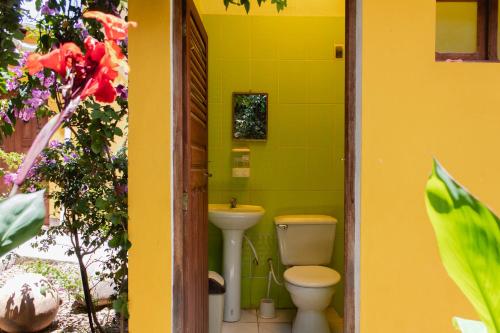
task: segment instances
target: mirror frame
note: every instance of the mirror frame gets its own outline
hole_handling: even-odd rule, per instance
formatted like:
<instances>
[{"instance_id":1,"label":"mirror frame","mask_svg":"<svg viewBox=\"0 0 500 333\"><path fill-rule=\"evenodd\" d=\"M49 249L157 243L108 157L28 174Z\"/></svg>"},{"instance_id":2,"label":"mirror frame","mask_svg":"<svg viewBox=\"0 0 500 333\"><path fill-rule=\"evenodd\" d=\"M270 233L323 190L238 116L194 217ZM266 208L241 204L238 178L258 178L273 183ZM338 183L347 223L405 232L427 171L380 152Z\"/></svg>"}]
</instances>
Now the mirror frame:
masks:
<instances>
[{"instance_id":1,"label":"mirror frame","mask_svg":"<svg viewBox=\"0 0 500 333\"><path fill-rule=\"evenodd\" d=\"M232 116L231 127L231 132L232 140L239 141L253 141L264 142L268 140L269 136L269 94L264 92L233 92L232 97L232 107L231 112ZM245 96L254 95L266 95L266 127L265 131L266 137L263 139L241 138L235 138L235 113L236 101L236 97L241 95L247 95Z\"/></svg>"}]
</instances>

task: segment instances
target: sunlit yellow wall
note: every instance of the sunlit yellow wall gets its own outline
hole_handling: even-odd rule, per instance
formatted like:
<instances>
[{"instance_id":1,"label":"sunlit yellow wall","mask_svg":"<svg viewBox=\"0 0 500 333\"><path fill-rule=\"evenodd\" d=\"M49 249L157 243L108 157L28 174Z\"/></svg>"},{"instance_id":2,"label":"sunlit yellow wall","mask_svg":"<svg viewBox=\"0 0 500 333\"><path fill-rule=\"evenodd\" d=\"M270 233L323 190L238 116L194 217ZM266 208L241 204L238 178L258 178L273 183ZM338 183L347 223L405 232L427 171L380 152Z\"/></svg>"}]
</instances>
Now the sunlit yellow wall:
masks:
<instances>
[{"instance_id":1,"label":"sunlit yellow wall","mask_svg":"<svg viewBox=\"0 0 500 333\"><path fill-rule=\"evenodd\" d=\"M170 214L171 201L170 188L170 9L169 1L155 0L129 0L130 19L138 22L139 26L131 31L129 40L130 50L130 110L129 135L130 177L129 181L130 197L130 237L133 244L130 254L130 308L131 312L130 331L134 333L166 333L171 331L171 265L172 264Z\"/></svg>"},{"instance_id":2,"label":"sunlit yellow wall","mask_svg":"<svg viewBox=\"0 0 500 333\"><path fill-rule=\"evenodd\" d=\"M425 211L424 198L424 185L430 172L433 156L439 158L452 174L496 211L500 210L500 197L498 193L500 158L498 151L500 127L500 63L453 63L435 62L435 1L409 0L363 0L362 23L362 120L361 192L361 333L452 333L451 317L455 315L477 318L471 306L445 272L439 257L435 237Z\"/></svg>"},{"instance_id":3,"label":"sunlit yellow wall","mask_svg":"<svg viewBox=\"0 0 500 333\"><path fill-rule=\"evenodd\" d=\"M288 0L288 5L286 9L282 11L279 15L284 16L345 16L345 1L341 0ZM208 15L219 15L223 14L238 15L246 15L244 8L233 5L230 5L227 12L222 0L195 0L195 2L202 13ZM251 0L251 6L250 15L259 15L272 16L277 14L276 5L271 4L271 0L267 0L260 8L257 4L257 0Z\"/></svg>"}]
</instances>

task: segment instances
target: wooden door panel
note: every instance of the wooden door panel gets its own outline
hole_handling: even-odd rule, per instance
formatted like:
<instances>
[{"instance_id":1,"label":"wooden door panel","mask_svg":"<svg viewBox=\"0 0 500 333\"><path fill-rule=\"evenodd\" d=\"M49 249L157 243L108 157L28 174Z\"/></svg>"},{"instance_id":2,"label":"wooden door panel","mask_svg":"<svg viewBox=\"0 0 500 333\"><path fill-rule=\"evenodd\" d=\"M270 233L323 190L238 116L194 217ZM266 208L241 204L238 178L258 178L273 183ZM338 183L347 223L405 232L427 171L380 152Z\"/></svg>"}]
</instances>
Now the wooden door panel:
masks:
<instances>
[{"instance_id":1,"label":"wooden door panel","mask_svg":"<svg viewBox=\"0 0 500 333\"><path fill-rule=\"evenodd\" d=\"M208 333L208 199L207 159L208 137L208 42L207 35L192 0L187 0L184 21L183 60L183 81L184 85L183 98L183 166L184 182L183 189L186 202L184 209L183 253L184 281L184 333Z\"/></svg>"},{"instance_id":2,"label":"wooden door panel","mask_svg":"<svg viewBox=\"0 0 500 333\"><path fill-rule=\"evenodd\" d=\"M33 120L25 122L18 120L16 124L14 133L10 137L5 137L1 145L2 149L7 152L14 152L26 154L31 146L31 145L43 126L48 122L47 118L42 118L44 119ZM5 193L10 191L10 186L7 186L1 178L0 181L0 193ZM49 225L49 214L46 214L45 225ZM46 198L45 205L48 213L49 211L49 204Z\"/></svg>"}]
</instances>

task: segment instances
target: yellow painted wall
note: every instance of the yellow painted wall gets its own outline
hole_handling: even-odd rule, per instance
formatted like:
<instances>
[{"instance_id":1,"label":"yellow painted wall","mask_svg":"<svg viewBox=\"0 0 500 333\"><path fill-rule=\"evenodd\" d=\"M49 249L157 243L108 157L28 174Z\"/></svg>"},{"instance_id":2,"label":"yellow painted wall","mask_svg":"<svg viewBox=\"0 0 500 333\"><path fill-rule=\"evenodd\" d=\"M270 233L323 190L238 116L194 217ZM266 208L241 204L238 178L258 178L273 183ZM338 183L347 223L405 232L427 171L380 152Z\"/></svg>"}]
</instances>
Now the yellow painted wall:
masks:
<instances>
[{"instance_id":1,"label":"yellow painted wall","mask_svg":"<svg viewBox=\"0 0 500 333\"><path fill-rule=\"evenodd\" d=\"M288 6L278 15L283 16L345 16L345 0L288 0ZM225 14L234 15L246 15L244 8L233 5L230 5L227 12L222 0L194 0L201 13L208 15L221 15ZM267 0L261 7L259 7L256 0L251 0L251 9L249 15L268 16L277 15L276 5L271 4L271 0Z\"/></svg>"},{"instance_id":2,"label":"yellow painted wall","mask_svg":"<svg viewBox=\"0 0 500 333\"><path fill-rule=\"evenodd\" d=\"M129 39L130 82L129 157L129 203L130 215L129 224L132 247L129 260L130 274L129 278L130 298L130 332L135 333L166 333L171 331L171 266L172 262L170 209L171 205L170 180L170 54L170 1L152 0L130 0L129 4L130 18L140 25L135 29L131 29Z\"/></svg>"},{"instance_id":3,"label":"yellow painted wall","mask_svg":"<svg viewBox=\"0 0 500 333\"><path fill-rule=\"evenodd\" d=\"M500 210L500 197L498 193L500 158L498 150L500 127L500 63L453 63L435 62L435 1L409 0L363 0L362 19L362 118L361 199L361 333L452 333L451 317L457 315L477 319L474 310L446 273L440 259L433 230L426 214L424 202L424 187L431 168L432 156L438 157L451 173L494 210Z\"/></svg>"}]
</instances>

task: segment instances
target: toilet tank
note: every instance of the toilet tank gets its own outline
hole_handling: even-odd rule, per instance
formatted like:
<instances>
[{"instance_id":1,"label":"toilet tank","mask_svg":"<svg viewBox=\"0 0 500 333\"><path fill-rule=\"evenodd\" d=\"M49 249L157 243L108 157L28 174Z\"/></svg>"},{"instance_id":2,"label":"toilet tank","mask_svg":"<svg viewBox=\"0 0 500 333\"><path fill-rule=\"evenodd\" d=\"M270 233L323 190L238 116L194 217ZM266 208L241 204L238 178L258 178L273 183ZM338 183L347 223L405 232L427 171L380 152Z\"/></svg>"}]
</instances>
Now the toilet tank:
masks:
<instances>
[{"instance_id":1,"label":"toilet tank","mask_svg":"<svg viewBox=\"0 0 500 333\"><path fill-rule=\"evenodd\" d=\"M275 222L279 248L282 263L287 266L306 265L328 265L331 261L333 250L337 220L331 216L321 215L284 215L275 217Z\"/></svg>"}]
</instances>

